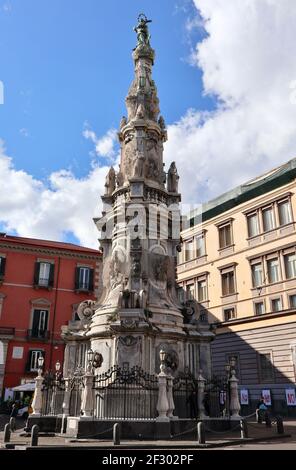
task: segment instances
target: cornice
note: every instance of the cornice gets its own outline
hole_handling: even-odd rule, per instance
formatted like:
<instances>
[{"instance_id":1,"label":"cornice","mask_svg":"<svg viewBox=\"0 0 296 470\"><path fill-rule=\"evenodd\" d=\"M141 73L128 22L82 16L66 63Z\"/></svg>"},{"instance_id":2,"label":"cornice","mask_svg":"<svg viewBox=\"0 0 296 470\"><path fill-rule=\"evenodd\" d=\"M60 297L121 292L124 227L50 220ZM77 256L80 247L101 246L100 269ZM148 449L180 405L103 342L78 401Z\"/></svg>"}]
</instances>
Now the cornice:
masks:
<instances>
[{"instance_id":1,"label":"cornice","mask_svg":"<svg viewBox=\"0 0 296 470\"><path fill-rule=\"evenodd\" d=\"M88 253L78 252L72 252L68 250L62 249L57 249L46 247L36 247L24 245L17 245L13 243L8 242L4 243L1 240L0 245L1 249L4 248L14 251L19 251L34 254L48 254L54 256L62 256L68 258L90 259L91 260L101 261L101 255L98 251L98 255L92 255Z\"/></svg>"}]
</instances>

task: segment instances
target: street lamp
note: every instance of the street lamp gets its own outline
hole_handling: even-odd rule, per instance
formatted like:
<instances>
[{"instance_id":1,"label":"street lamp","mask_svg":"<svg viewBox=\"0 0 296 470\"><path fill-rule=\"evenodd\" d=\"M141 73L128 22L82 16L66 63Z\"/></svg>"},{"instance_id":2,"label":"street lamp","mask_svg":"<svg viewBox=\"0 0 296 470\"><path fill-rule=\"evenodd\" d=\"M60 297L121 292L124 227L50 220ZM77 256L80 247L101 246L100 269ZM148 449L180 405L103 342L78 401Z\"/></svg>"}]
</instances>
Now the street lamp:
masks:
<instances>
[{"instance_id":1,"label":"street lamp","mask_svg":"<svg viewBox=\"0 0 296 470\"><path fill-rule=\"evenodd\" d=\"M90 348L87 352L87 369L90 373L92 370L93 364L94 354L93 350Z\"/></svg>"},{"instance_id":2,"label":"street lamp","mask_svg":"<svg viewBox=\"0 0 296 470\"><path fill-rule=\"evenodd\" d=\"M41 369L43 368L44 361L44 357L43 356L39 356L38 361L38 368Z\"/></svg>"}]
</instances>

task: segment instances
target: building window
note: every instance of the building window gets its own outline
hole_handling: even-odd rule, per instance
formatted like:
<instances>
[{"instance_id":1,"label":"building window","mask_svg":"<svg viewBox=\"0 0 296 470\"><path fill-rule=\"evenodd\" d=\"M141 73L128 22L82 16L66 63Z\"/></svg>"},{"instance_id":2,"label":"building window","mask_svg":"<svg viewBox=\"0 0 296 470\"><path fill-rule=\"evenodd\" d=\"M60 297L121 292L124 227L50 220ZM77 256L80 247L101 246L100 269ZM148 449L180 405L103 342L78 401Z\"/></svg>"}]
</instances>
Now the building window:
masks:
<instances>
[{"instance_id":1,"label":"building window","mask_svg":"<svg viewBox=\"0 0 296 470\"><path fill-rule=\"evenodd\" d=\"M260 378L261 382L271 382L273 379L273 370L272 357L271 353L259 353L259 362Z\"/></svg>"},{"instance_id":2,"label":"building window","mask_svg":"<svg viewBox=\"0 0 296 470\"><path fill-rule=\"evenodd\" d=\"M207 323L208 321L208 314L207 310L201 310L200 313L199 317L199 321L203 323Z\"/></svg>"},{"instance_id":3,"label":"building window","mask_svg":"<svg viewBox=\"0 0 296 470\"><path fill-rule=\"evenodd\" d=\"M93 269L92 269L88 267L77 267L76 269L75 290L80 291L92 291L93 289Z\"/></svg>"},{"instance_id":4,"label":"building window","mask_svg":"<svg viewBox=\"0 0 296 470\"><path fill-rule=\"evenodd\" d=\"M293 254L289 254L284 256L285 267L286 277L287 279L294 278L296 277L296 255L294 252Z\"/></svg>"},{"instance_id":5,"label":"building window","mask_svg":"<svg viewBox=\"0 0 296 470\"><path fill-rule=\"evenodd\" d=\"M234 307L230 308L224 309L224 321L229 321L236 318L236 312Z\"/></svg>"},{"instance_id":6,"label":"building window","mask_svg":"<svg viewBox=\"0 0 296 470\"><path fill-rule=\"evenodd\" d=\"M272 207L267 207L269 208L262 209L263 227L264 232L272 230L275 228L274 216L273 209Z\"/></svg>"},{"instance_id":7,"label":"building window","mask_svg":"<svg viewBox=\"0 0 296 470\"><path fill-rule=\"evenodd\" d=\"M218 227L219 233L219 245L220 249L226 248L227 247L231 245L232 243L231 223L229 223L222 226Z\"/></svg>"},{"instance_id":8,"label":"building window","mask_svg":"<svg viewBox=\"0 0 296 470\"><path fill-rule=\"evenodd\" d=\"M230 295L235 293L235 286L234 271L232 270L233 271L221 272L222 286L222 294L223 296Z\"/></svg>"},{"instance_id":9,"label":"building window","mask_svg":"<svg viewBox=\"0 0 296 470\"><path fill-rule=\"evenodd\" d=\"M193 260L193 240L192 240L185 242L185 260L186 262L191 260L192 258Z\"/></svg>"},{"instance_id":10,"label":"building window","mask_svg":"<svg viewBox=\"0 0 296 470\"><path fill-rule=\"evenodd\" d=\"M247 216L248 226L248 233L249 237L253 237L259 234L260 232L259 228L259 224L258 213L255 213Z\"/></svg>"},{"instance_id":11,"label":"building window","mask_svg":"<svg viewBox=\"0 0 296 470\"><path fill-rule=\"evenodd\" d=\"M274 259L267 260L267 264L268 278L269 283L274 283L279 281L280 279L279 266L279 262L278 258L274 258Z\"/></svg>"},{"instance_id":12,"label":"building window","mask_svg":"<svg viewBox=\"0 0 296 470\"><path fill-rule=\"evenodd\" d=\"M205 238L203 234L195 237L195 242L196 258L201 257L205 255Z\"/></svg>"},{"instance_id":13,"label":"building window","mask_svg":"<svg viewBox=\"0 0 296 470\"><path fill-rule=\"evenodd\" d=\"M6 258L4 256L0 256L0 280L2 277L3 279L5 274Z\"/></svg>"},{"instance_id":14,"label":"building window","mask_svg":"<svg viewBox=\"0 0 296 470\"><path fill-rule=\"evenodd\" d=\"M207 283L205 279L201 280L198 280L197 284L198 296L198 301L201 302L207 300Z\"/></svg>"},{"instance_id":15,"label":"building window","mask_svg":"<svg viewBox=\"0 0 296 470\"><path fill-rule=\"evenodd\" d=\"M178 287L177 289L177 293L178 299L181 304L184 303L185 300L184 291L183 287Z\"/></svg>"},{"instance_id":16,"label":"building window","mask_svg":"<svg viewBox=\"0 0 296 470\"><path fill-rule=\"evenodd\" d=\"M271 308L272 312L277 312L282 310L282 303L281 298L276 298L271 300Z\"/></svg>"},{"instance_id":17,"label":"building window","mask_svg":"<svg viewBox=\"0 0 296 470\"><path fill-rule=\"evenodd\" d=\"M35 264L34 285L40 287L53 287L54 279L54 265L53 263L45 262L38 262Z\"/></svg>"},{"instance_id":18,"label":"building window","mask_svg":"<svg viewBox=\"0 0 296 470\"><path fill-rule=\"evenodd\" d=\"M194 284L188 284L186 287L186 300L193 300L195 297L195 293Z\"/></svg>"},{"instance_id":19,"label":"building window","mask_svg":"<svg viewBox=\"0 0 296 470\"><path fill-rule=\"evenodd\" d=\"M296 308L296 295L294 294L295 295L290 295L289 298L289 304L290 308Z\"/></svg>"},{"instance_id":20,"label":"building window","mask_svg":"<svg viewBox=\"0 0 296 470\"><path fill-rule=\"evenodd\" d=\"M288 224L292 222L292 216L291 205L289 200L285 200L285 201L278 202L278 208L279 220L280 226Z\"/></svg>"},{"instance_id":21,"label":"building window","mask_svg":"<svg viewBox=\"0 0 296 470\"><path fill-rule=\"evenodd\" d=\"M38 358L43 356L44 358L44 351L42 350L30 350L29 352L28 361L26 366L26 370L29 372L33 372L38 370Z\"/></svg>"},{"instance_id":22,"label":"building window","mask_svg":"<svg viewBox=\"0 0 296 470\"><path fill-rule=\"evenodd\" d=\"M45 339L47 334L48 320L48 311L46 310L42 310L36 309L33 311L32 330L29 330L29 336L33 338L36 338Z\"/></svg>"},{"instance_id":23,"label":"building window","mask_svg":"<svg viewBox=\"0 0 296 470\"><path fill-rule=\"evenodd\" d=\"M255 311L255 315L257 316L261 315L265 313L265 309L264 302L256 302L254 305Z\"/></svg>"},{"instance_id":24,"label":"building window","mask_svg":"<svg viewBox=\"0 0 296 470\"><path fill-rule=\"evenodd\" d=\"M256 263L251 266L252 274L253 287L258 287L263 285L263 274L262 263Z\"/></svg>"}]
</instances>

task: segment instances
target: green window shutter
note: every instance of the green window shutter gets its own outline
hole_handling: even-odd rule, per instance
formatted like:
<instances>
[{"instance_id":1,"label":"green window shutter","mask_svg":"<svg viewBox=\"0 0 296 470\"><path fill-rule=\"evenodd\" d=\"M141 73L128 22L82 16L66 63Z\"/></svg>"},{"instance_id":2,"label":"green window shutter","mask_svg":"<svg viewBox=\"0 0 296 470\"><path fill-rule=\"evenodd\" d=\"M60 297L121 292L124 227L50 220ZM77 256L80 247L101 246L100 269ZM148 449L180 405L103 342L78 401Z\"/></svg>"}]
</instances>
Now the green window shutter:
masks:
<instances>
[{"instance_id":1,"label":"green window shutter","mask_svg":"<svg viewBox=\"0 0 296 470\"><path fill-rule=\"evenodd\" d=\"M94 289L94 269L90 269L89 278L89 291L93 291Z\"/></svg>"},{"instance_id":2,"label":"green window shutter","mask_svg":"<svg viewBox=\"0 0 296 470\"><path fill-rule=\"evenodd\" d=\"M35 264L34 277L34 285L37 286L39 285L39 278L40 266L40 262L36 262Z\"/></svg>"},{"instance_id":3,"label":"green window shutter","mask_svg":"<svg viewBox=\"0 0 296 470\"><path fill-rule=\"evenodd\" d=\"M79 279L80 269L81 268L77 267L75 269L75 290L79 290Z\"/></svg>"},{"instance_id":4,"label":"green window shutter","mask_svg":"<svg viewBox=\"0 0 296 470\"><path fill-rule=\"evenodd\" d=\"M2 278L5 274L6 259L5 257L1 257L0 270L0 275Z\"/></svg>"},{"instance_id":5,"label":"green window shutter","mask_svg":"<svg viewBox=\"0 0 296 470\"><path fill-rule=\"evenodd\" d=\"M54 267L55 267L53 263L51 264L50 265L49 280L48 285L49 287L53 287L54 283Z\"/></svg>"}]
</instances>

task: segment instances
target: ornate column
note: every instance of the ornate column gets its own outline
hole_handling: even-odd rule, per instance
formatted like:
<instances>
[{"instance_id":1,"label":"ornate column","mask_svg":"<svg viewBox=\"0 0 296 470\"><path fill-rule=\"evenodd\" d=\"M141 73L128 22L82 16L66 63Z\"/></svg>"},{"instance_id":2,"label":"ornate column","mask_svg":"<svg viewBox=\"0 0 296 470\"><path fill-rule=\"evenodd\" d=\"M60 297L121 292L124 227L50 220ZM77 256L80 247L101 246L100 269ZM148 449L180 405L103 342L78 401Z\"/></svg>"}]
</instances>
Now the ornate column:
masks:
<instances>
[{"instance_id":1,"label":"ornate column","mask_svg":"<svg viewBox=\"0 0 296 470\"><path fill-rule=\"evenodd\" d=\"M198 383L198 398L197 396L198 404L198 408L199 418L202 419L206 417L205 409L204 405L205 387L206 380L205 379L202 375L202 370L200 370L199 373L197 381Z\"/></svg>"},{"instance_id":2,"label":"ornate column","mask_svg":"<svg viewBox=\"0 0 296 470\"><path fill-rule=\"evenodd\" d=\"M94 413L94 404L93 383L94 379L93 368L93 351L89 350L87 353L88 357L88 361L87 368L84 378L84 390L83 390L81 406L82 418L92 418Z\"/></svg>"},{"instance_id":3,"label":"ornate column","mask_svg":"<svg viewBox=\"0 0 296 470\"><path fill-rule=\"evenodd\" d=\"M177 419L177 417L173 415L173 414L175 407L173 396L173 377L170 375L168 375L167 378L167 390L168 406L168 410L167 414L168 418L173 419Z\"/></svg>"},{"instance_id":4,"label":"ornate column","mask_svg":"<svg viewBox=\"0 0 296 470\"><path fill-rule=\"evenodd\" d=\"M169 409L169 405L167 393L167 376L165 373L165 351L161 350L160 353L160 358L161 362L160 367L160 372L158 376L158 382L159 386L158 397L157 408L158 414L157 421L169 421L169 417L167 415Z\"/></svg>"},{"instance_id":5,"label":"ornate column","mask_svg":"<svg viewBox=\"0 0 296 470\"><path fill-rule=\"evenodd\" d=\"M38 370L38 375L35 379L35 388L34 395L32 403L32 407L33 411L32 415L35 416L41 416L43 396L42 388L43 380L42 374L42 370L40 367Z\"/></svg>"},{"instance_id":6,"label":"ornate column","mask_svg":"<svg viewBox=\"0 0 296 470\"><path fill-rule=\"evenodd\" d=\"M231 376L229 380L230 390L230 411L231 417L232 419L239 418L240 418L239 411L240 413L240 407L238 389L238 380L235 375L235 371L233 368L231 371Z\"/></svg>"}]
</instances>

